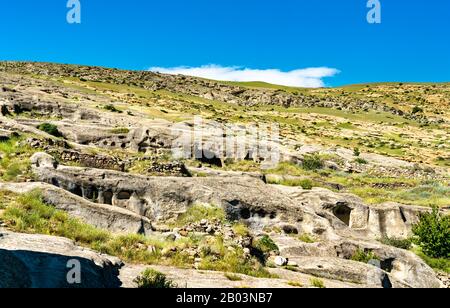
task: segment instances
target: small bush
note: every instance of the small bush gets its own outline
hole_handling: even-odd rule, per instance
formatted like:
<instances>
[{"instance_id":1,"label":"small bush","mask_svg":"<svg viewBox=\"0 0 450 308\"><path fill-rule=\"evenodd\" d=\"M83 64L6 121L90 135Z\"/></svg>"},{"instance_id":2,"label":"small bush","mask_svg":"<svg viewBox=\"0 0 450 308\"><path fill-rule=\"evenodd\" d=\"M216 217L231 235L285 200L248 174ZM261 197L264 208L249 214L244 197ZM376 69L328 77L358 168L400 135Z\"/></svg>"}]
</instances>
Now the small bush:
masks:
<instances>
[{"instance_id":1,"label":"small bush","mask_svg":"<svg viewBox=\"0 0 450 308\"><path fill-rule=\"evenodd\" d=\"M272 251L279 251L279 249L277 245L275 243L268 235L265 235L259 239L253 244L254 248L255 248L264 253L268 253Z\"/></svg>"},{"instance_id":2,"label":"small bush","mask_svg":"<svg viewBox=\"0 0 450 308\"><path fill-rule=\"evenodd\" d=\"M427 256L434 258L450 258L450 216L444 216L440 214L438 208L434 207L431 213L425 213L421 215L418 223L413 226L413 232L415 236L414 240L422 249Z\"/></svg>"},{"instance_id":3,"label":"small bush","mask_svg":"<svg viewBox=\"0 0 450 308\"><path fill-rule=\"evenodd\" d=\"M355 157L359 157L361 154L360 149L359 148L355 148L354 151L354 155Z\"/></svg>"},{"instance_id":4,"label":"small bush","mask_svg":"<svg viewBox=\"0 0 450 308\"><path fill-rule=\"evenodd\" d=\"M310 281L311 286L315 287L316 288L326 288L324 283L321 279L315 278L311 278Z\"/></svg>"},{"instance_id":5,"label":"small bush","mask_svg":"<svg viewBox=\"0 0 450 308\"><path fill-rule=\"evenodd\" d=\"M290 281L287 283L289 286L302 288L303 286L303 284L299 282L295 281Z\"/></svg>"},{"instance_id":6,"label":"small bush","mask_svg":"<svg viewBox=\"0 0 450 308\"><path fill-rule=\"evenodd\" d=\"M152 289L177 288L177 285L172 281L168 279L164 274L159 272L152 269L147 269L133 281L137 284L138 288L145 289Z\"/></svg>"},{"instance_id":7,"label":"small bush","mask_svg":"<svg viewBox=\"0 0 450 308\"><path fill-rule=\"evenodd\" d=\"M38 129L47 133L53 136L58 137L62 137L62 135L58 129L56 125L48 123L44 123L40 125L39 124Z\"/></svg>"},{"instance_id":8,"label":"small bush","mask_svg":"<svg viewBox=\"0 0 450 308\"><path fill-rule=\"evenodd\" d=\"M305 243L315 243L315 241L309 234L303 233L305 234L302 234L297 238L301 241Z\"/></svg>"},{"instance_id":9,"label":"small bush","mask_svg":"<svg viewBox=\"0 0 450 308\"><path fill-rule=\"evenodd\" d=\"M355 162L359 164L368 164L368 162L364 159L360 158L356 158L358 159L355 159Z\"/></svg>"},{"instance_id":10,"label":"small bush","mask_svg":"<svg viewBox=\"0 0 450 308\"><path fill-rule=\"evenodd\" d=\"M351 258L351 260L358 262L367 263L372 260L379 260L379 257L375 255L372 251L367 251L367 252L359 248Z\"/></svg>"},{"instance_id":11,"label":"small bush","mask_svg":"<svg viewBox=\"0 0 450 308\"><path fill-rule=\"evenodd\" d=\"M298 182L299 186L306 190L311 190L313 187L314 186L312 181L308 179L303 179L305 180L302 180Z\"/></svg>"},{"instance_id":12,"label":"small bush","mask_svg":"<svg viewBox=\"0 0 450 308\"><path fill-rule=\"evenodd\" d=\"M312 171L314 170L323 169L324 167L324 163L322 159L317 155L310 155L304 157L303 163L302 165L303 169Z\"/></svg>"},{"instance_id":13,"label":"small bush","mask_svg":"<svg viewBox=\"0 0 450 308\"><path fill-rule=\"evenodd\" d=\"M236 235L244 237L249 235L250 233L248 226L243 223L235 223L232 228L234 232Z\"/></svg>"},{"instance_id":14,"label":"small bush","mask_svg":"<svg viewBox=\"0 0 450 308\"><path fill-rule=\"evenodd\" d=\"M107 104L109 105L106 105L102 108L108 111L117 113L121 113L124 112L118 109L113 105L111 104Z\"/></svg>"},{"instance_id":15,"label":"small bush","mask_svg":"<svg viewBox=\"0 0 450 308\"><path fill-rule=\"evenodd\" d=\"M411 248L412 244L412 240L410 239L401 239L385 237L381 239L380 242L386 245L391 246L402 249L407 250L408 250Z\"/></svg>"}]
</instances>

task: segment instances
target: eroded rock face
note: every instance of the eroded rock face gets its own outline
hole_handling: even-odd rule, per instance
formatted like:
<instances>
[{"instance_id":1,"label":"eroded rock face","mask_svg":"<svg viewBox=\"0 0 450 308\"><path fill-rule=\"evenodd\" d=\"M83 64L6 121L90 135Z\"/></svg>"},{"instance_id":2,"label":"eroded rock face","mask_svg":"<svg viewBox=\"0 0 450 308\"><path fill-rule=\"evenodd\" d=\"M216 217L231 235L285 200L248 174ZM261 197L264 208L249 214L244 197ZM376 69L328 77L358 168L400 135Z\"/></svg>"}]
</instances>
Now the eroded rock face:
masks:
<instances>
[{"instance_id":1,"label":"eroded rock face","mask_svg":"<svg viewBox=\"0 0 450 308\"><path fill-rule=\"evenodd\" d=\"M122 265L121 261L115 258L99 254L87 249L76 246L72 241L66 239L42 235L19 234L5 231L0 229L0 278L0 288L69 288L73 287L80 288L111 288L120 287L121 283L117 277L119 270ZM80 263L81 279L79 284L70 284L67 277L74 261Z\"/></svg>"},{"instance_id":2,"label":"eroded rock face","mask_svg":"<svg viewBox=\"0 0 450 308\"><path fill-rule=\"evenodd\" d=\"M187 207L197 203L207 203L226 208L230 216L252 220L256 223L266 221L278 222L283 216L285 220L301 221L307 210L295 207L291 200L274 188L265 185L263 181L254 178L238 177L179 178L175 177L146 177L105 170L62 166L54 166L51 156L44 154L36 154L32 159L34 166L34 171L41 181L60 187L72 193L101 204L107 204L128 209L153 220L164 220L176 218L178 214L183 213Z\"/></svg>"},{"instance_id":3,"label":"eroded rock face","mask_svg":"<svg viewBox=\"0 0 450 308\"><path fill-rule=\"evenodd\" d=\"M98 228L108 230L115 233L125 233L123 234L137 233L146 235L152 233L153 228L149 219L128 210L118 207L110 207L105 205L92 203L87 200L72 194L55 186L43 183L0 183L0 190L5 190L17 193L26 193L37 189L41 192L43 199L46 203L55 206L58 210L63 210L73 217L79 218L85 222Z\"/></svg>"},{"instance_id":4,"label":"eroded rock face","mask_svg":"<svg viewBox=\"0 0 450 308\"><path fill-rule=\"evenodd\" d=\"M412 211L406 214L397 207L375 207L364 205L360 199L352 195L336 194L324 189L314 189L310 191L264 184L264 182L251 177L163 178L143 177L118 172L56 165L50 156L41 153L33 156L34 170L40 180L68 190L85 198L92 199L91 191L98 191L96 202L109 204L111 208L125 208L156 222L166 222L176 218L190 206L204 203L223 207L231 219L240 219L247 222L254 230L261 230L265 227L276 226L281 227L285 235L275 239L281 250L282 255L297 263L301 272L330 279L343 279L348 282L356 282L381 287L439 287L440 285L433 271L416 256L409 252L379 244L374 240L383 235L409 233L409 226L403 218L407 216L410 222L415 215ZM359 250L375 252L380 259L380 268L351 261L352 256ZM289 242L289 234L309 233L320 238L320 243L312 245ZM111 192L107 201L104 194L105 190ZM374 273L368 277L366 272L370 269Z\"/></svg>"},{"instance_id":5,"label":"eroded rock face","mask_svg":"<svg viewBox=\"0 0 450 308\"><path fill-rule=\"evenodd\" d=\"M298 271L331 279L341 279L346 281L386 288L401 288L405 287L420 288L439 288L440 284L433 270L423 263L421 259L411 252L380 244L380 243L362 238L343 238L333 241L321 241L314 243L301 243L292 237L284 235L271 236L280 249L280 254L295 262L298 266ZM355 262L351 260L358 250L372 252L381 260L374 260L372 265L359 262Z\"/></svg>"},{"instance_id":6,"label":"eroded rock face","mask_svg":"<svg viewBox=\"0 0 450 308\"><path fill-rule=\"evenodd\" d=\"M331 239L336 232L349 232L374 239L385 237L408 238L411 234L411 227L417 221L419 214L427 210L422 208L391 203L379 205L367 205L359 198L353 195L336 193L320 188L305 190L300 188L274 185L266 185L263 181L251 176L206 177L194 178L168 177L146 177L106 170L62 166L58 166L50 155L39 153L32 157L34 171L40 180L58 187L96 203L124 208L155 221L174 219L188 207L197 203L207 203L225 208L231 218L246 220L255 226L288 223L296 225L291 232L307 232L317 234L327 234Z\"/></svg>"},{"instance_id":7,"label":"eroded rock face","mask_svg":"<svg viewBox=\"0 0 450 308\"><path fill-rule=\"evenodd\" d=\"M281 191L300 204L307 205L323 216L328 218L336 229L341 229L349 226L356 234L374 239L378 239L384 237L405 239L411 236L412 225L418 221L419 214L429 210L430 209L412 206L406 206L399 204L390 202L379 205L368 205L363 202L361 198L350 194L335 193L329 190L321 188L314 188L311 190L305 190L295 187L275 186Z\"/></svg>"}]
</instances>

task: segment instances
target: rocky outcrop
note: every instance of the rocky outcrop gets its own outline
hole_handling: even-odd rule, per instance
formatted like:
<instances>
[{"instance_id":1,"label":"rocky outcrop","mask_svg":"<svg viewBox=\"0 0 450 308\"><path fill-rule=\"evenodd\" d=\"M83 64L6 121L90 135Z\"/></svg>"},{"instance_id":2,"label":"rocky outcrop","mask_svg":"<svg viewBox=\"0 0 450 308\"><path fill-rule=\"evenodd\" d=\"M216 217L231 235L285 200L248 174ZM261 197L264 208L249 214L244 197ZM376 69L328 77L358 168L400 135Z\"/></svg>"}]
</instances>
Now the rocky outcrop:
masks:
<instances>
[{"instance_id":1,"label":"rocky outcrop","mask_svg":"<svg viewBox=\"0 0 450 308\"><path fill-rule=\"evenodd\" d=\"M297 270L304 273L332 279L336 279L387 288L439 288L441 285L433 270L426 265L423 261L412 252L388 246L362 238L344 238L334 241L318 241L314 243L304 243L292 236L280 235L271 235L280 250L280 254L298 266ZM353 261L352 258L357 251L372 252L377 259L371 260L371 264Z\"/></svg>"},{"instance_id":2,"label":"rocky outcrop","mask_svg":"<svg viewBox=\"0 0 450 308\"><path fill-rule=\"evenodd\" d=\"M108 230L115 233L124 233L128 234L132 233L147 234L151 234L153 229L149 219L127 210L119 207L110 207L105 205L92 203L87 200L77 196L55 186L43 183L0 183L0 189L17 193L27 193L36 190L40 192L44 201L49 204L60 210L64 210L70 215L79 219L98 228Z\"/></svg>"},{"instance_id":3,"label":"rocky outcrop","mask_svg":"<svg viewBox=\"0 0 450 308\"><path fill-rule=\"evenodd\" d=\"M63 238L41 235L18 234L0 229L0 288L113 288L121 286L121 281L117 278L122 263L119 259L97 253L88 249L78 247L71 241ZM71 284L75 280L67 279L77 277L71 275L70 270L80 268L81 280L76 284Z\"/></svg>"},{"instance_id":4,"label":"rocky outcrop","mask_svg":"<svg viewBox=\"0 0 450 308\"><path fill-rule=\"evenodd\" d=\"M289 235L307 233L319 238L319 244L313 246L289 242L280 244L281 252L297 263L301 272L331 279L344 279L345 281L366 284L367 270L372 269L371 283L380 287L439 287L439 282L431 269L412 253L380 244L374 241L377 237L394 235L408 235L411 221L415 219L418 213L402 211L399 207L365 205L360 199L352 195L336 194L324 189L305 190L265 184L261 181L250 177L160 178L136 176L118 172L74 167L58 166L51 156L41 153L34 156L32 160L35 172L39 179L81 195L85 198L91 198L91 191L98 191L96 202L110 204L111 208L122 207L144 216L155 222L165 222L175 219L189 207L195 204L207 204L223 207L231 220L243 220L256 232L272 227L278 227L285 233L284 237L289 239ZM379 257L381 262L378 269L372 265L362 264L350 260L358 250L374 252ZM111 191L110 199L105 200L104 191Z\"/></svg>"},{"instance_id":5,"label":"rocky outcrop","mask_svg":"<svg viewBox=\"0 0 450 308\"><path fill-rule=\"evenodd\" d=\"M334 193L327 189L317 188L306 190L296 187L268 185L254 177L243 176L182 178L178 177L146 177L107 170L73 167L58 165L52 157L38 152L32 159L35 173L40 180L58 187L96 203L126 209L155 221L174 219L188 207L194 204L210 204L224 208L232 218L246 220L255 227L285 223L292 223L296 232L308 232L332 237L337 232L356 234L374 239L385 237L407 238L411 233L411 227L417 220L420 213L427 210L422 208L391 203L376 205L367 205L355 195Z\"/></svg>"},{"instance_id":6,"label":"rocky outcrop","mask_svg":"<svg viewBox=\"0 0 450 308\"><path fill-rule=\"evenodd\" d=\"M310 206L323 217L327 217L332 223L335 229L351 228L353 232L365 237L376 239L384 237L404 239L411 236L412 225L417 222L420 214L430 210L422 207L408 206L392 202L376 205L366 205L359 197L349 194L335 193L329 190L321 188L314 188L310 190L306 190L296 187L274 186L283 192L298 203Z\"/></svg>"}]
</instances>

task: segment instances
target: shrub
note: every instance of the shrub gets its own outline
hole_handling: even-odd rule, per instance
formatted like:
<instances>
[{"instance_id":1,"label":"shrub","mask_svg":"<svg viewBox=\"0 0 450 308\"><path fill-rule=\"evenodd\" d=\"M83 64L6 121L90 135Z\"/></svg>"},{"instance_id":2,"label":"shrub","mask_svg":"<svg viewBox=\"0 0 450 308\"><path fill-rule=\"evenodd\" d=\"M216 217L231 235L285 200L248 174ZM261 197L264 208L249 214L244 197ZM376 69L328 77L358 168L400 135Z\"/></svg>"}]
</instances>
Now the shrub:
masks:
<instances>
[{"instance_id":1,"label":"shrub","mask_svg":"<svg viewBox=\"0 0 450 308\"><path fill-rule=\"evenodd\" d=\"M109 105L106 105L102 108L104 109L111 112L122 113L122 111L118 109L113 105L111 104L107 104Z\"/></svg>"},{"instance_id":2,"label":"shrub","mask_svg":"<svg viewBox=\"0 0 450 308\"><path fill-rule=\"evenodd\" d=\"M411 248L412 244L412 240L410 239L400 239L394 238L384 237L379 241L382 243L386 245L391 246L402 249L407 250L408 250Z\"/></svg>"},{"instance_id":3,"label":"shrub","mask_svg":"<svg viewBox=\"0 0 450 308\"><path fill-rule=\"evenodd\" d=\"M291 179L275 180L269 180L268 183L271 184L281 185L286 186L297 187L301 187L306 190L311 190L314 186L314 182L309 179L303 179L289 178Z\"/></svg>"},{"instance_id":4,"label":"shrub","mask_svg":"<svg viewBox=\"0 0 450 308\"><path fill-rule=\"evenodd\" d=\"M368 164L368 162L364 159L360 158L356 158L358 159L355 159L355 162L359 164Z\"/></svg>"},{"instance_id":5,"label":"shrub","mask_svg":"<svg viewBox=\"0 0 450 308\"><path fill-rule=\"evenodd\" d=\"M265 235L259 239L252 245L257 249L264 253L267 253L273 251L279 251L279 249L277 245L275 243L268 235Z\"/></svg>"},{"instance_id":6,"label":"shrub","mask_svg":"<svg viewBox=\"0 0 450 308\"><path fill-rule=\"evenodd\" d=\"M315 241L309 234L303 233L305 234L301 234L298 238L301 242L308 243L315 243Z\"/></svg>"},{"instance_id":7,"label":"shrub","mask_svg":"<svg viewBox=\"0 0 450 308\"><path fill-rule=\"evenodd\" d=\"M379 257L375 255L372 251L367 251L367 252L361 249L358 249L351 258L351 260L358 262L367 263L372 260L379 260Z\"/></svg>"},{"instance_id":8,"label":"shrub","mask_svg":"<svg viewBox=\"0 0 450 308\"><path fill-rule=\"evenodd\" d=\"M305 180L302 180L298 182L298 186L299 186L306 190L311 190L313 187L313 183L312 181L308 179L303 179Z\"/></svg>"},{"instance_id":9,"label":"shrub","mask_svg":"<svg viewBox=\"0 0 450 308\"><path fill-rule=\"evenodd\" d=\"M302 165L303 169L308 170L312 170L310 171L321 169L324 167L324 163L321 158L317 155L310 155L304 157L303 163Z\"/></svg>"},{"instance_id":10,"label":"shrub","mask_svg":"<svg viewBox=\"0 0 450 308\"><path fill-rule=\"evenodd\" d=\"M413 226L413 232L415 236L414 240L422 249L427 256L434 258L450 258L450 216L444 216L440 214L438 208L434 207L431 213L425 213L421 215L418 223Z\"/></svg>"},{"instance_id":11,"label":"shrub","mask_svg":"<svg viewBox=\"0 0 450 308\"><path fill-rule=\"evenodd\" d=\"M147 269L133 281L137 284L138 288L145 289L152 289L177 288L177 285L172 281L168 279L163 273L156 271L152 269Z\"/></svg>"},{"instance_id":12,"label":"shrub","mask_svg":"<svg viewBox=\"0 0 450 308\"><path fill-rule=\"evenodd\" d=\"M361 154L360 149L359 148L355 148L354 151L354 155L355 157L359 157Z\"/></svg>"},{"instance_id":13,"label":"shrub","mask_svg":"<svg viewBox=\"0 0 450 308\"><path fill-rule=\"evenodd\" d=\"M303 284L299 282L295 281L288 281L287 283L289 286L302 288L303 286Z\"/></svg>"},{"instance_id":14,"label":"shrub","mask_svg":"<svg viewBox=\"0 0 450 308\"><path fill-rule=\"evenodd\" d=\"M243 223L235 223L232 228L234 232L236 235L244 237L249 235L250 233L250 232L247 225Z\"/></svg>"},{"instance_id":15,"label":"shrub","mask_svg":"<svg viewBox=\"0 0 450 308\"><path fill-rule=\"evenodd\" d=\"M313 287L318 288L326 288L324 283L321 279L315 278L311 278L310 281L310 283Z\"/></svg>"},{"instance_id":16,"label":"shrub","mask_svg":"<svg viewBox=\"0 0 450 308\"><path fill-rule=\"evenodd\" d=\"M48 123L43 123L38 126L38 129L47 133L53 136L58 137L62 137L62 135L58 129L56 125Z\"/></svg>"}]
</instances>

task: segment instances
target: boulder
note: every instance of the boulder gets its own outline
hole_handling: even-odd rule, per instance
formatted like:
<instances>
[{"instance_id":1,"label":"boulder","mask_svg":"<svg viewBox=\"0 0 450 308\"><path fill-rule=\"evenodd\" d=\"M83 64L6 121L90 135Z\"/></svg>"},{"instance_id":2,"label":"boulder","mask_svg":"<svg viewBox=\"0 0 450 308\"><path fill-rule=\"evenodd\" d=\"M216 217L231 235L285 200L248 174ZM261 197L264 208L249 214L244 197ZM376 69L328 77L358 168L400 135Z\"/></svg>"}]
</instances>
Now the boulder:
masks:
<instances>
[{"instance_id":1,"label":"boulder","mask_svg":"<svg viewBox=\"0 0 450 308\"><path fill-rule=\"evenodd\" d=\"M114 288L122 286L118 276L122 262L116 258L100 254L85 248L78 247L72 241L63 238L41 235L35 235L21 234L0 230L0 274L0 288ZM70 271L77 262L80 266L80 283L72 284L73 280L66 278L73 278Z\"/></svg>"}]
</instances>

